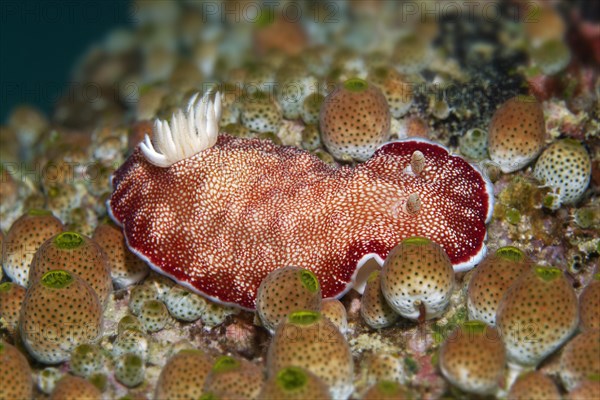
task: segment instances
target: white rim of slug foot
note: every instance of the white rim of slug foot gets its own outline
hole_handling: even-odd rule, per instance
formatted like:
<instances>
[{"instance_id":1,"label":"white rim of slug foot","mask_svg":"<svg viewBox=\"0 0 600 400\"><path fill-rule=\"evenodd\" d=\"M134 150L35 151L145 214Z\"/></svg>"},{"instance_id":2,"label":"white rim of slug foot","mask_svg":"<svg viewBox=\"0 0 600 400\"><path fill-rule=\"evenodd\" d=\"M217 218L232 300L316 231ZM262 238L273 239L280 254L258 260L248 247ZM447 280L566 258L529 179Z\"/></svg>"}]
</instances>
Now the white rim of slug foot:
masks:
<instances>
[{"instance_id":1,"label":"white rim of slug foot","mask_svg":"<svg viewBox=\"0 0 600 400\"><path fill-rule=\"evenodd\" d=\"M185 114L181 109L174 113L170 122L158 119L155 120L152 141L147 134L140 145L141 150L148 161L156 166L166 168L177 162L185 159L215 145L217 140L222 109L220 92L215 93L214 100L210 100L213 92L208 90L198 102L199 93L194 94L189 101Z\"/></svg>"}]
</instances>

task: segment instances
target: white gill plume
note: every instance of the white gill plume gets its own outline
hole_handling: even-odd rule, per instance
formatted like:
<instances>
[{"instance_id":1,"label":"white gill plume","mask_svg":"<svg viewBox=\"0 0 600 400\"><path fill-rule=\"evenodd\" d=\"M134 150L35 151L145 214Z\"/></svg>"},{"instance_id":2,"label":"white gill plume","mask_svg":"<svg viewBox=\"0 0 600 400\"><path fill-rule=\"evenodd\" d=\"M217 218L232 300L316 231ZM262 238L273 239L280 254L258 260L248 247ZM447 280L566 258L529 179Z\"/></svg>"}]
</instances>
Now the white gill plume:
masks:
<instances>
[{"instance_id":1,"label":"white gill plume","mask_svg":"<svg viewBox=\"0 0 600 400\"><path fill-rule=\"evenodd\" d=\"M142 151L148 161L156 166L166 168L177 162L190 157L212 146L216 143L219 130L219 122L221 115L221 102L220 93L216 93L213 100L211 100L211 91L207 91L201 99L197 101L199 93L195 94L190 100L185 113L180 109L173 115L170 123L164 120L156 119L154 125L152 141L147 134L144 140L140 145Z\"/></svg>"}]
</instances>

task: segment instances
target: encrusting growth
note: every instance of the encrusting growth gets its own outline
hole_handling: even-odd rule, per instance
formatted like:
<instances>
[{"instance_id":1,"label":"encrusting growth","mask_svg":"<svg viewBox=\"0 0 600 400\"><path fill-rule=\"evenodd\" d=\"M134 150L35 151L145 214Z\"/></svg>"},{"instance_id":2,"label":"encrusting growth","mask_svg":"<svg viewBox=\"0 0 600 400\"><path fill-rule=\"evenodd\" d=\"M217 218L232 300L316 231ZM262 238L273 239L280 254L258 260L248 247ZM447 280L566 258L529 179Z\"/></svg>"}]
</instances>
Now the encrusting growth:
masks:
<instances>
[{"instance_id":1,"label":"encrusting growth","mask_svg":"<svg viewBox=\"0 0 600 400\"><path fill-rule=\"evenodd\" d=\"M503 344L499 338L499 334L497 330L480 321L468 321L456 329L448 337L442 346L439 355L440 368L444 376L454 385L467 392L482 395L492 394L498 389L504 370L506 359L505 350Z\"/></svg>"},{"instance_id":2,"label":"encrusting growth","mask_svg":"<svg viewBox=\"0 0 600 400\"><path fill-rule=\"evenodd\" d=\"M263 384L263 372L261 368L255 364L245 359L225 355L216 359L210 371L206 376L203 389L204 393L211 393L218 398L225 399L245 399L252 400L257 399Z\"/></svg>"},{"instance_id":3,"label":"encrusting growth","mask_svg":"<svg viewBox=\"0 0 600 400\"><path fill-rule=\"evenodd\" d=\"M455 280L454 273L450 260L442 248L437 244L426 238L418 237L412 237L404 240L390 252L385 261L381 274L381 291L390 307L405 318L414 319L431 319L441 315L449 303Z\"/></svg>"},{"instance_id":4,"label":"encrusting growth","mask_svg":"<svg viewBox=\"0 0 600 400\"><path fill-rule=\"evenodd\" d=\"M3 382L0 386L0 399L27 399L32 398L33 392L33 387L32 372L26 357L15 347L10 344L0 340L0 374Z\"/></svg>"},{"instance_id":5,"label":"encrusting growth","mask_svg":"<svg viewBox=\"0 0 600 400\"><path fill-rule=\"evenodd\" d=\"M348 331L348 321L347 312L344 306L339 299L323 299L321 306L321 312L322 316L330 320L338 329L341 333L345 335Z\"/></svg>"},{"instance_id":6,"label":"encrusting growth","mask_svg":"<svg viewBox=\"0 0 600 400\"><path fill-rule=\"evenodd\" d=\"M70 369L73 374L82 377L87 378L93 374L93 373L100 372L104 363L104 358L101 347L97 345L89 343L84 343L74 348L71 354L70 363Z\"/></svg>"},{"instance_id":7,"label":"encrusting growth","mask_svg":"<svg viewBox=\"0 0 600 400\"><path fill-rule=\"evenodd\" d=\"M105 251L110 267L111 275L113 282L117 288L123 288L134 284L140 281L147 276L149 271L148 267L127 248L123 233L120 228L111 223L102 223L95 228L92 239Z\"/></svg>"},{"instance_id":8,"label":"encrusting growth","mask_svg":"<svg viewBox=\"0 0 600 400\"><path fill-rule=\"evenodd\" d=\"M321 292L318 280L312 272L301 268L291 266L287 266L276 270L272 272L266 277L258 288L256 305L258 314L265 328L273 333L280 322L287 317L288 314L294 311L305 310L321 311Z\"/></svg>"},{"instance_id":9,"label":"encrusting growth","mask_svg":"<svg viewBox=\"0 0 600 400\"><path fill-rule=\"evenodd\" d=\"M543 149L546 134L542 106L535 98L526 96L518 96L508 100L497 109L489 125L489 154L492 161L496 162L504 173L510 173L523 168L537 157Z\"/></svg>"},{"instance_id":10,"label":"encrusting growth","mask_svg":"<svg viewBox=\"0 0 600 400\"><path fill-rule=\"evenodd\" d=\"M565 346L562 352L560 362L560 376L564 386L569 391L574 389L580 384L594 376L600 377L600 330L587 330L574 338Z\"/></svg>"},{"instance_id":11,"label":"encrusting growth","mask_svg":"<svg viewBox=\"0 0 600 400\"><path fill-rule=\"evenodd\" d=\"M560 400L561 398L559 391L552 379L545 375L539 371L529 371L520 376L510 388L507 398L509 400Z\"/></svg>"},{"instance_id":12,"label":"encrusting growth","mask_svg":"<svg viewBox=\"0 0 600 400\"><path fill-rule=\"evenodd\" d=\"M90 382L80 377L70 375L66 375L58 381L50 396L50 400L72 400L79 399L94 400L103 398L101 392Z\"/></svg>"},{"instance_id":13,"label":"encrusting growth","mask_svg":"<svg viewBox=\"0 0 600 400\"><path fill-rule=\"evenodd\" d=\"M84 280L95 292L104 308L107 304L112 288L112 283L110 267L106 255L102 249L95 241L78 233L67 231L51 237L40 246L31 263L29 274L30 284L41 278L46 272L56 269L63 269L75 274Z\"/></svg>"},{"instance_id":14,"label":"encrusting growth","mask_svg":"<svg viewBox=\"0 0 600 400\"><path fill-rule=\"evenodd\" d=\"M295 400L308 399L323 400L331 398L327 386L322 380L312 373L305 369L291 366L293 367L284 367L266 381L259 396L259 399L282 399Z\"/></svg>"},{"instance_id":15,"label":"encrusting growth","mask_svg":"<svg viewBox=\"0 0 600 400\"><path fill-rule=\"evenodd\" d=\"M470 319L476 319L484 322L491 326L495 326L496 322L496 314L499 303L505 293L514 282L525 272L531 267L531 262L527 256L518 248L510 246L506 246L499 249L494 253L487 256L478 266L474 272L469 283L467 298L467 306Z\"/></svg>"},{"instance_id":16,"label":"encrusting growth","mask_svg":"<svg viewBox=\"0 0 600 400\"><path fill-rule=\"evenodd\" d=\"M534 177L547 186L551 188L553 196L557 198L557 204L573 204L580 200L588 186L591 180L592 168L592 162L588 153L583 144L573 139L563 139L553 143L542 153L535 165L533 173Z\"/></svg>"},{"instance_id":17,"label":"encrusting growth","mask_svg":"<svg viewBox=\"0 0 600 400\"><path fill-rule=\"evenodd\" d=\"M162 369L156 385L155 394L154 398L159 399L196 399L200 397L202 393L206 377L209 373L214 361L209 355L200 350L191 349L181 351L170 358Z\"/></svg>"},{"instance_id":18,"label":"encrusting growth","mask_svg":"<svg viewBox=\"0 0 600 400\"><path fill-rule=\"evenodd\" d=\"M399 319L399 315L393 310L387 302L381 290L381 275L380 271L375 271L370 274L366 284L361 303L360 313L362 317L369 326L376 329L384 328L393 324Z\"/></svg>"},{"instance_id":19,"label":"encrusting growth","mask_svg":"<svg viewBox=\"0 0 600 400\"><path fill-rule=\"evenodd\" d=\"M63 231L64 227L61 221L53 216L51 212L44 210L38 210L34 209L23 215L13 223L6 237L4 247L2 263L4 271L8 277L12 279L16 284L27 287L29 283L29 275L30 265L34 256L35 252L47 239Z\"/></svg>"},{"instance_id":20,"label":"encrusting growth","mask_svg":"<svg viewBox=\"0 0 600 400\"><path fill-rule=\"evenodd\" d=\"M47 364L59 363L69 359L72 350L81 343L96 342L102 332L102 307L98 298L92 288L82 279L75 274L64 270L53 270L45 273L40 279L33 282L27 291L21 310L19 326L22 339L27 350L37 361ZM73 305L65 308L66 304Z\"/></svg>"},{"instance_id":21,"label":"encrusting growth","mask_svg":"<svg viewBox=\"0 0 600 400\"><path fill-rule=\"evenodd\" d=\"M22 303L26 293L25 288L13 282L5 282L0 285L0 315L3 320L2 324L8 331L10 335L16 334L18 325L19 315Z\"/></svg>"},{"instance_id":22,"label":"encrusting growth","mask_svg":"<svg viewBox=\"0 0 600 400\"><path fill-rule=\"evenodd\" d=\"M290 314L278 327L269 347L267 358L267 374L270 379L279 372L281 368L292 366L305 368L319 377L329 386L330 393L333 398L347 398L352 393L353 385L354 370L350 348L345 339L334 324L318 312L310 311L297 311Z\"/></svg>"},{"instance_id":23,"label":"encrusting growth","mask_svg":"<svg viewBox=\"0 0 600 400\"><path fill-rule=\"evenodd\" d=\"M582 292L579 298L580 322L580 327L582 330L593 329L600 329L600 273L596 273L593 278L593 279Z\"/></svg>"},{"instance_id":24,"label":"encrusting growth","mask_svg":"<svg viewBox=\"0 0 600 400\"><path fill-rule=\"evenodd\" d=\"M508 362L526 366L534 366L557 349L570 337L577 327L578 323L578 315L577 298L574 290L559 268L550 268L535 266L524 272L512 286L507 290L498 306L496 317L496 325L500 331L505 333L502 338L505 344ZM524 335L528 335L529 340L523 340Z\"/></svg>"},{"instance_id":25,"label":"encrusting growth","mask_svg":"<svg viewBox=\"0 0 600 400\"><path fill-rule=\"evenodd\" d=\"M320 110L320 127L322 139L325 146L335 158L343 160L351 158L361 161L367 160L375 151L380 144L387 140L390 130L391 117L388 104L385 97L379 88L359 78L354 78L346 81L325 98Z\"/></svg>"}]
</instances>

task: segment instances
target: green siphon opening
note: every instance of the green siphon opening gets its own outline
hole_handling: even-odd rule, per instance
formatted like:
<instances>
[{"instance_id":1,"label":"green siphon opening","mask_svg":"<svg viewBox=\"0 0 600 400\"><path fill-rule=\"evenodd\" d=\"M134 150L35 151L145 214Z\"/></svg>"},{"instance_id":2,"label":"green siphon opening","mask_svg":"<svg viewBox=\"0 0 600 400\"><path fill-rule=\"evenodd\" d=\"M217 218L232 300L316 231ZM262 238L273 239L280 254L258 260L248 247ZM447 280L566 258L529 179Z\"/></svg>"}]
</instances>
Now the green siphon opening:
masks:
<instances>
[{"instance_id":1,"label":"green siphon opening","mask_svg":"<svg viewBox=\"0 0 600 400\"><path fill-rule=\"evenodd\" d=\"M45 216L52 215L52 213L50 211L41 209L32 209L27 212L27 214L30 216Z\"/></svg>"},{"instance_id":2,"label":"green siphon opening","mask_svg":"<svg viewBox=\"0 0 600 400\"><path fill-rule=\"evenodd\" d=\"M498 249L496 252L496 256L503 259L508 261L519 262L523 260L525 255L521 250L515 247L511 246L506 246Z\"/></svg>"},{"instance_id":3,"label":"green siphon opening","mask_svg":"<svg viewBox=\"0 0 600 400\"><path fill-rule=\"evenodd\" d=\"M240 368L240 362L234 358L230 356L220 356L215 362L212 368L212 371L219 373L230 371L236 369Z\"/></svg>"},{"instance_id":4,"label":"green siphon opening","mask_svg":"<svg viewBox=\"0 0 600 400\"><path fill-rule=\"evenodd\" d=\"M541 45L540 50L544 52L547 57L552 58L565 57L569 57L569 52L563 41L555 39L553 40L547 40Z\"/></svg>"},{"instance_id":5,"label":"green siphon opening","mask_svg":"<svg viewBox=\"0 0 600 400\"><path fill-rule=\"evenodd\" d=\"M108 381L107 377L105 374L101 373L96 373L91 375L91 376L87 378L89 382L93 384L96 388L102 392L106 389Z\"/></svg>"},{"instance_id":6,"label":"green siphon opening","mask_svg":"<svg viewBox=\"0 0 600 400\"><path fill-rule=\"evenodd\" d=\"M82 245L84 241L83 237L79 234L75 232L64 232L54 237L54 243L59 249L66 250L74 249Z\"/></svg>"},{"instance_id":7,"label":"green siphon opening","mask_svg":"<svg viewBox=\"0 0 600 400\"><path fill-rule=\"evenodd\" d=\"M42 276L41 281L42 285L46 287L56 289L60 289L68 287L74 280L72 274L66 271L62 270L52 270L47 272Z\"/></svg>"},{"instance_id":8,"label":"green siphon opening","mask_svg":"<svg viewBox=\"0 0 600 400\"><path fill-rule=\"evenodd\" d=\"M155 311L159 312L163 310L163 304L161 301L157 300L146 300L148 301L144 302L143 307L144 308L150 311Z\"/></svg>"},{"instance_id":9,"label":"green siphon opening","mask_svg":"<svg viewBox=\"0 0 600 400\"><path fill-rule=\"evenodd\" d=\"M530 55L535 65L539 66L542 71L549 75L552 75L559 72L567 66L571 58L571 53L562 40L548 40L539 47L533 47L530 51Z\"/></svg>"},{"instance_id":10,"label":"green siphon opening","mask_svg":"<svg viewBox=\"0 0 600 400\"><path fill-rule=\"evenodd\" d=\"M537 101L538 100L534 97L536 96L526 95L519 95L517 96L517 100L518 102L529 103L536 103Z\"/></svg>"},{"instance_id":11,"label":"green siphon opening","mask_svg":"<svg viewBox=\"0 0 600 400\"><path fill-rule=\"evenodd\" d=\"M202 356L205 354L202 350L196 349L190 348L192 349L186 349L180 350L177 354L191 355L195 355Z\"/></svg>"},{"instance_id":12,"label":"green siphon opening","mask_svg":"<svg viewBox=\"0 0 600 400\"><path fill-rule=\"evenodd\" d=\"M137 369L142 367L143 365L143 361L141 357L135 354L128 354L126 355L125 356L124 363L126 367L131 368Z\"/></svg>"},{"instance_id":13,"label":"green siphon opening","mask_svg":"<svg viewBox=\"0 0 600 400\"><path fill-rule=\"evenodd\" d=\"M597 281L600 281L600 273L596 273L595 275L594 273L593 279Z\"/></svg>"},{"instance_id":14,"label":"green siphon opening","mask_svg":"<svg viewBox=\"0 0 600 400\"><path fill-rule=\"evenodd\" d=\"M593 224L595 217L595 211L590 208L581 208L583 209L576 210L574 216L574 220L580 228L586 229L590 228Z\"/></svg>"},{"instance_id":15,"label":"green siphon opening","mask_svg":"<svg viewBox=\"0 0 600 400\"><path fill-rule=\"evenodd\" d=\"M40 376L44 378L52 378L54 377L56 373L54 369L45 369L40 372Z\"/></svg>"},{"instance_id":16,"label":"green siphon opening","mask_svg":"<svg viewBox=\"0 0 600 400\"><path fill-rule=\"evenodd\" d=\"M211 392L207 393L205 393L200 396L199 399L200 400L218 400L219 398Z\"/></svg>"},{"instance_id":17,"label":"green siphon opening","mask_svg":"<svg viewBox=\"0 0 600 400\"><path fill-rule=\"evenodd\" d=\"M560 142L564 143L570 146L578 147L582 147L581 142L578 141L578 140L571 138L564 138L566 139L561 139Z\"/></svg>"},{"instance_id":18,"label":"green siphon opening","mask_svg":"<svg viewBox=\"0 0 600 400\"><path fill-rule=\"evenodd\" d=\"M313 272L308 270L302 270L300 273L300 279L302 283L303 286L312 293L318 292L319 288L319 282L317 278Z\"/></svg>"},{"instance_id":19,"label":"green siphon opening","mask_svg":"<svg viewBox=\"0 0 600 400\"><path fill-rule=\"evenodd\" d=\"M95 347L90 344L86 343L78 346L73 350L73 353L77 353L79 355L84 356L93 353L95 353Z\"/></svg>"},{"instance_id":20,"label":"green siphon opening","mask_svg":"<svg viewBox=\"0 0 600 400\"><path fill-rule=\"evenodd\" d=\"M291 391L299 389L305 386L308 380L307 375L301 368L295 367L287 367L280 370L277 375L276 380L277 385L281 387L285 391Z\"/></svg>"},{"instance_id":21,"label":"green siphon opening","mask_svg":"<svg viewBox=\"0 0 600 400\"><path fill-rule=\"evenodd\" d=\"M0 292L4 292L5 293L10 291L12 287L13 283L11 282L5 282L1 284L0 285Z\"/></svg>"},{"instance_id":22,"label":"green siphon opening","mask_svg":"<svg viewBox=\"0 0 600 400\"><path fill-rule=\"evenodd\" d=\"M554 194L550 193L543 198L542 203L543 207L544 207L551 210L558 208L559 199L558 198L556 194Z\"/></svg>"},{"instance_id":23,"label":"green siphon opening","mask_svg":"<svg viewBox=\"0 0 600 400\"><path fill-rule=\"evenodd\" d=\"M265 92L257 90L258 91L252 92L254 93L249 93L247 98L250 102L255 101L265 100L268 99L268 95Z\"/></svg>"},{"instance_id":24,"label":"green siphon opening","mask_svg":"<svg viewBox=\"0 0 600 400\"><path fill-rule=\"evenodd\" d=\"M275 20L273 12L266 8L265 10L259 11L259 15L256 17L254 22L258 27L263 28L268 26L272 24Z\"/></svg>"},{"instance_id":25,"label":"green siphon opening","mask_svg":"<svg viewBox=\"0 0 600 400\"><path fill-rule=\"evenodd\" d=\"M483 132L479 129L476 128L471 130L471 135L473 138L477 138L477 139L483 136Z\"/></svg>"},{"instance_id":26,"label":"green siphon opening","mask_svg":"<svg viewBox=\"0 0 600 400\"><path fill-rule=\"evenodd\" d=\"M590 374L587 377L588 380L594 382L600 382L600 374L594 373Z\"/></svg>"},{"instance_id":27,"label":"green siphon opening","mask_svg":"<svg viewBox=\"0 0 600 400\"><path fill-rule=\"evenodd\" d=\"M288 322L298 325L308 325L312 324L320 319L321 313L314 311L304 310L302 311L298 311L290 313L288 317Z\"/></svg>"},{"instance_id":28,"label":"green siphon opening","mask_svg":"<svg viewBox=\"0 0 600 400\"><path fill-rule=\"evenodd\" d=\"M562 271L558 268L552 267L535 267L535 273L538 277L547 282L553 281L562 275Z\"/></svg>"},{"instance_id":29,"label":"green siphon opening","mask_svg":"<svg viewBox=\"0 0 600 400\"><path fill-rule=\"evenodd\" d=\"M141 322L135 316L131 315L124 315L118 323L118 332L122 332L126 330L134 330L139 331L141 328Z\"/></svg>"},{"instance_id":30,"label":"green siphon opening","mask_svg":"<svg viewBox=\"0 0 600 400\"><path fill-rule=\"evenodd\" d=\"M417 246L426 245L432 242L428 239L423 237L419 237L415 236L416 237L411 237L403 240L401 243L405 245L415 245Z\"/></svg>"},{"instance_id":31,"label":"green siphon opening","mask_svg":"<svg viewBox=\"0 0 600 400\"><path fill-rule=\"evenodd\" d=\"M346 80L343 85L346 90L354 92L360 92L364 91L368 88L368 84L365 80L358 78L352 78L347 80Z\"/></svg>"},{"instance_id":32,"label":"green siphon opening","mask_svg":"<svg viewBox=\"0 0 600 400\"><path fill-rule=\"evenodd\" d=\"M484 332L486 330L487 326L484 322L477 320L470 320L472 321L467 321L463 323L462 329L467 332L471 334L480 334Z\"/></svg>"},{"instance_id":33,"label":"green siphon opening","mask_svg":"<svg viewBox=\"0 0 600 400\"><path fill-rule=\"evenodd\" d=\"M513 225L517 225L520 223L521 219L521 214L519 210L515 208L508 208L505 214L507 222L508 222Z\"/></svg>"},{"instance_id":34,"label":"green siphon opening","mask_svg":"<svg viewBox=\"0 0 600 400\"><path fill-rule=\"evenodd\" d=\"M375 281L378 277L380 273L379 269L371 273L367 279L367 282L371 282Z\"/></svg>"},{"instance_id":35,"label":"green siphon opening","mask_svg":"<svg viewBox=\"0 0 600 400\"><path fill-rule=\"evenodd\" d=\"M276 134L272 132L263 132L256 134L256 138L264 140L269 140L274 143L278 144L279 143L280 145L280 141Z\"/></svg>"},{"instance_id":36,"label":"green siphon opening","mask_svg":"<svg viewBox=\"0 0 600 400\"><path fill-rule=\"evenodd\" d=\"M54 186L53 186L48 189L48 197L53 198L57 198L60 194L60 192L58 188Z\"/></svg>"},{"instance_id":37,"label":"green siphon opening","mask_svg":"<svg viewBox=\"0 0 600 400\"><path fill-rule=\"evenodd\" d=\"M376 67L373 72L376 77L383 79L387 78L389 71L386 67Z\"/></svg>"},{"instance_id":38,"label":"green siphon opening","mask_svg":"<svg viewBox=\"0 0 600 400\"><path fill-rule=\"evenodd\" d=\"M324 99L323 95L317 93L313 93L306 98L305 103L317 110L320 109L320 108L324 101Z\"/></svg>"},{"instance_id":39,"label":"green siphon opening","mask_svg":"<svg viewBox=\"0 0 600 400\"><path fill-rule=\"evenodd\" d=\"M380 391L384 394L389 395L393 395L398 394L399 390L399 385L395 382L387 380L383 380L378 383L378 387Z\"/></svg>"}]
</instances>

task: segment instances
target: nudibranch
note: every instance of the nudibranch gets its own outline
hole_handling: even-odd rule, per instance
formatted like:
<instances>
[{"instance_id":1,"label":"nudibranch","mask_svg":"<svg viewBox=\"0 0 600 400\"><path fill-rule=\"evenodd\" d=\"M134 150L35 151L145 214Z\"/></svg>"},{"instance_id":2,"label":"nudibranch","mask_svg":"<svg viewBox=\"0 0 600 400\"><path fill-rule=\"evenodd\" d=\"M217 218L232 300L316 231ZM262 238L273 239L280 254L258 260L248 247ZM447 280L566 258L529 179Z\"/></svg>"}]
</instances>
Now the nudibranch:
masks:
<instances>
[{"instance_id":1,"label":"nudibranch","mask_svg":"<svg viewBox=\"0 0 600 400\"><path fill-rule=\"evenodd\" d=\"M311 270L319 279L324 297L339 297L351 288L359 268L373 257L381 266L388 252L403 239L410 236L426 237L441 245L448 255L456 271L470 269L485 256L486 222L490 219L493 206L492 185L482 173L463 159L452 155L441 145L422 140L411 140L387 143L380 147L369 160L356 166L330 166L311 154L298 148L277 145L267 140L237 138L217 132L221 110L219 96L208 93L199 101L193 96L186 111L177 111L170 123L156 120L152 140L147 136L112 177L114 191L108 203L110 216L123 227L129 248L156 270L183 285L221 303L254 310L257 290L264 277L275 269L291 265Z\"/></svg>"}]
</instances>

